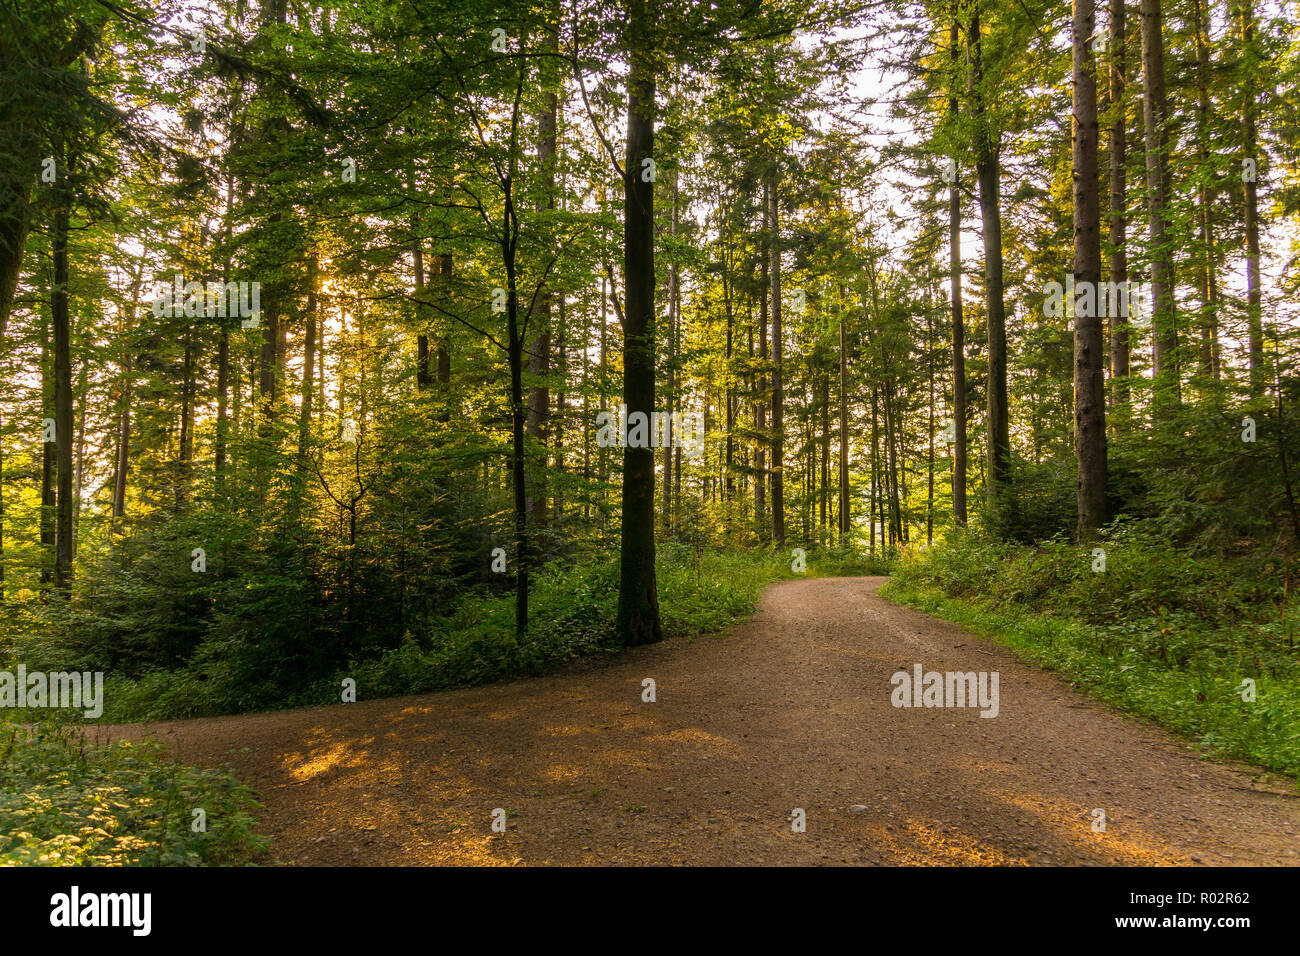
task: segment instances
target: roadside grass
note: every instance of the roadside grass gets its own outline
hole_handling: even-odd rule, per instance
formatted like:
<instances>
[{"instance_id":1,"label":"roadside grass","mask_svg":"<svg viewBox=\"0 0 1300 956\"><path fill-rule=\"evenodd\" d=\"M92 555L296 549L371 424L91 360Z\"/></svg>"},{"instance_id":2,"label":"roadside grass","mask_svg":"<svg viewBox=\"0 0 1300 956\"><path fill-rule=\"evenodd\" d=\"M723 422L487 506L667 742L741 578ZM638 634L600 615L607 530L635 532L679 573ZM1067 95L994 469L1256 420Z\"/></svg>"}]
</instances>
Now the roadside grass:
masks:
<instances>
[{"instance_id":1,"label":"roadside grass","mask_svg":"<svg viewBox=\"0 0 1300 956\"><path fill-rule=\"evenodd\" d=\"M1012 649L1023 660L1060 673L1075 687L1127 713L1150 720L1188 739L1205 754L1242 759L1300 782L1300 656L1295 645L1300 623L1300 603L1267 568L1225 567L1221 561L1194 557L1161 542L1131 538L1100 543L1106 551L1106 572L1092 572L1092 550L1060 541L1029 548L962 536L922 554L904 553L881 596L954 622ZM1247 678L1254 682L1254 701L1248 699Z\"/></svg>"}]
</instances>

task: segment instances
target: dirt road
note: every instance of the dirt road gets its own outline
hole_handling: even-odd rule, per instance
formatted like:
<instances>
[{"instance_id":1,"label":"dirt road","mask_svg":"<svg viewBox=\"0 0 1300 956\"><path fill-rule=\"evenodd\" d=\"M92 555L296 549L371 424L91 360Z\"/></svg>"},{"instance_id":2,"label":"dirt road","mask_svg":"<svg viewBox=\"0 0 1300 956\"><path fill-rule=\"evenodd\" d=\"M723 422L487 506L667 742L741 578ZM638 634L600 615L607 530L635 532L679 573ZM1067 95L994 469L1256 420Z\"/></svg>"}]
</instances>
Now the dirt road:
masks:
<instances>
[{"instance_id":1,"label":"dirt road","mask_svg":"<svg viewBox=\"0 0 1300 956\"><path fill-rule=\"evenodd\" d=\"M753 619L720 635L636 649L594 669L480 688L293 711L116 728L118 736L157 736L187 762L228 766L263 795L265 833L275 841L267 862L303 864L1300 864L1300 798L1261 789L1256 773L1198 759L1183 742L1091 703L1055 676L1016 662L1011 654L944 622L877 597L882 578L790 580L770 587ZM983 719L978 708L892 707L891 674L917 665L928 671L999 672L999 714ZM506 810L507 832L491 832L493 809ZM645 678L654 679L656 702L642 702ZM805 832L792 829L795 808L804 810ZM1094 830L1095 809L1105 812L1105 832Z\"/></svg>"}]
</instances>

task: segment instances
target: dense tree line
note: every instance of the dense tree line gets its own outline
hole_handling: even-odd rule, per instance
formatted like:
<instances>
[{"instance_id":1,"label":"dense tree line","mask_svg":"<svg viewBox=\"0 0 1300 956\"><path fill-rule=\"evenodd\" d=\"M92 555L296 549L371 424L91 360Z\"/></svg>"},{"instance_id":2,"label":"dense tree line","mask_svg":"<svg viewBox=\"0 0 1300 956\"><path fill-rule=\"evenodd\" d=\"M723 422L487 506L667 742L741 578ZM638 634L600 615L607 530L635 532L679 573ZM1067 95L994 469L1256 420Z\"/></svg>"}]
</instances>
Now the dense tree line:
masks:
<instances>
[{"instance_id":1,"label":"dense tree line","mask_svg":"<svg viewBox=\"0 0 1300 956\"><path fill-rule=\"evenodd\" d=\"M1229 553L1296 546L1297 319L1293 304L1298 191L1295 5L1239 0L1094 1L848 0L358 2L349 4L19 1L0 12L0 595L9 647L139 671L244 657L283 673L316 673L415 639L466 594L513 592L517 635L534 625L528 601L538 573L618 557L617 645L661 639L655 545L887 553L972 524L1012 540L1091 539L1113 522L1154 521L1186 545ZM619 409L628 440L609 444L595 422Z\"/></svg>"}]
</instances>

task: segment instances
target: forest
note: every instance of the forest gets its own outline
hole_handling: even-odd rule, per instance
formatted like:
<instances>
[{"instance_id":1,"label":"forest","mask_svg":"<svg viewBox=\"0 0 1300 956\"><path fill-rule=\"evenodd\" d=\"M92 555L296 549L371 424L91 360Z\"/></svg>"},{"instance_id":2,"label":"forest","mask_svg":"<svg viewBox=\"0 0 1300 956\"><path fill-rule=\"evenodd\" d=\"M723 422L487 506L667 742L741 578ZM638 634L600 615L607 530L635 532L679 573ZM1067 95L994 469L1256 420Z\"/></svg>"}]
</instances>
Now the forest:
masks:
<instances>
[{"instance_id":1,"label":"forest","mask_svg":"<svg viewBox=\"0 0 1300 956\"><path fill-rule=\"evenodd\" d=\"M1300 310L1300 16L1290 0L657 0L6 0L0 4L0 668L103 673L103 724L250 713L468 687L614 659L638 646L708 634L746 618L776 579L890 575L883 596L1002 638L1107 704L1156 722L1210 751L1300 779L1300 599ZM41 777L41 755L0 774L0 820Z\"/></svg>"}]
</instances>

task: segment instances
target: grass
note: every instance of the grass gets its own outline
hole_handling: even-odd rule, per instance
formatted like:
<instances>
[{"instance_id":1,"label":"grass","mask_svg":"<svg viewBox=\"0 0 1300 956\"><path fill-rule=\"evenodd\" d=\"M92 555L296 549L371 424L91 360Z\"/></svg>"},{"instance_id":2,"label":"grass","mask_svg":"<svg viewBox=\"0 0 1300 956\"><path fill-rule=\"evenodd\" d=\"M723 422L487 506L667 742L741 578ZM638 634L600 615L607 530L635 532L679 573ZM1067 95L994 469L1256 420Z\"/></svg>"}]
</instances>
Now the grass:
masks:
<instances>
[{"instance_id":1,"label":"grass","mask_svg":"<svg viewBox=\"0 0 1300 956\"><path fill-rule=\"evenodd\" d=\"M905 555L881 595L962 625L1013 650L1023 660L1059 673L1077 688L1125 712L1152 721L1191 740L1205 754L1245 760L1300 782L1300 660L1294 647L1300 607L1269 574L1251 575L1215 560L1198 558L1159 542L1132 539L1107 541L1107 571L1092 572L1091 552L1060 541L1033 548L959 539L923 555ZM1246 680L1254 681L1254 700L1249 699Z\"/></svg>"}]
</instances>

